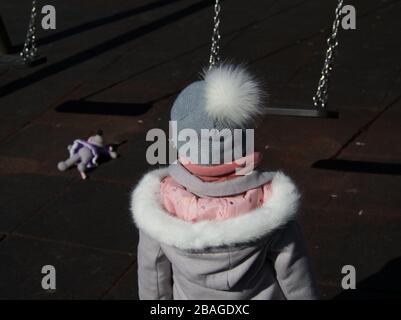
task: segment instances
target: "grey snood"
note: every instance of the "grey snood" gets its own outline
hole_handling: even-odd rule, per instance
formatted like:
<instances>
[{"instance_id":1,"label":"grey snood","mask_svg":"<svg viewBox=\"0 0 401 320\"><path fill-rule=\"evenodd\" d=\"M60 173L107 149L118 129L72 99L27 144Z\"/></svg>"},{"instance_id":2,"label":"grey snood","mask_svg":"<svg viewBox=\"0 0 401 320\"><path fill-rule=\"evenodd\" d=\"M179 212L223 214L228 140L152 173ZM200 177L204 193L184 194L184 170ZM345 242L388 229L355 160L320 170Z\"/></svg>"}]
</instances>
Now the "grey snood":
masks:
<instances>
[{"instance_id":1,"label":"grey snood","mask_svg":"<svg viewBox=\"0 0 401 320\"><path fill-rule=\"evenodd\" d=\"M179 163L168 166L170 176L189 191L199 196L216 197L220 197L240 194L247 191L261 186L271 181L276 173L273 172L262 172L254 170L250 174L238 177L238 178L226 180L221 182L204 182L199 178L192 174Z\"/></svg>"}]
</instances>

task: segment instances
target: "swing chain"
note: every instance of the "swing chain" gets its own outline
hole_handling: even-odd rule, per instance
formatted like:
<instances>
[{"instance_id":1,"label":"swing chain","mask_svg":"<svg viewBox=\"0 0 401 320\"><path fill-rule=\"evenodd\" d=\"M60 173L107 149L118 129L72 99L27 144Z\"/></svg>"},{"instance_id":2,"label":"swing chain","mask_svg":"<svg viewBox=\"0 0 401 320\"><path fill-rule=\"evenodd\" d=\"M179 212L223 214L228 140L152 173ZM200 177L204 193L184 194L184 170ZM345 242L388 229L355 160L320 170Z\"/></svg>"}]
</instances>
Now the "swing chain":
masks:
<instances>
[{"instance_id":1,"label":"swing chain","mask_svg":"<svg viewBox=\"0 0 401 320\"><path fill-rule=\"evenodd\" d=\"M219 0L216 0L214 8L215 15L213 21L214 23L212 39L211 52L209 60L209 70L213 68L220 60L219 54L220 50L219 42L221 38L219 27L220 27L220 18L221 6Z\"/></svg>"},{"instance_id":2,"label":"swing chain","mask_svg":"<svg viewBox=\"0 0 401 320\"><path fill-rule=\"evenodd\" d=\"M339 26L342 14L343 0L339 0L335 12L335 17L332 28L332 32L330 36L327 40L328 47L326 52L324 65L321 72L321 76L319 80L317 90L315 95L313 98L313 102L315 107L325 108L328 102L328 98L329 82L332 70L333 70L333 62L336 48L337 48L339 43L337 38Z\"/></svg>"},{"instance_id":3,"label":"swing chain","mask_svg":"<svg viewBox=\"0 0 401 320\"><path fill-rule=\"evenodd\" d=\"M29 63L37 57L36 32L36 21L37 11L36 0L32 0L32 6L29 25L28 28L26 39L22 50L20 53L21 58L22 58L25 63Z\"/></svg>"}]
</instances>

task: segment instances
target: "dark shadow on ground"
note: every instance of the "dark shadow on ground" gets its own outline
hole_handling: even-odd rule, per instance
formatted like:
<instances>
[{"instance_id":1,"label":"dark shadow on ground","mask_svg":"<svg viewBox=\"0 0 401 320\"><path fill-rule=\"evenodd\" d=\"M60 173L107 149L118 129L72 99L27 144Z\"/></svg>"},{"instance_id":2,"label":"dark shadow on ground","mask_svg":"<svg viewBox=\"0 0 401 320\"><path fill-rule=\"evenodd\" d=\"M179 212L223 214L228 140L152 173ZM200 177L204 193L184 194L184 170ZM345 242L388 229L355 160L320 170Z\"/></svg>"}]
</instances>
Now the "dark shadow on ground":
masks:
<instances>
[{"instance_id":1,"label":"dark shadow on ground","mask_svg":"<svg viewBox=\"0 0 401 320\"><path fill-rule=\"evenodd\" d=\"M213 4L213 0L203 0L180 10L141 27L131 30L118 36L93 47L80 52L51 65L45 67L27 76L4 85L0 89L0 97L5 96L51 76L75 66L87 61L108 51L121 46L127 43L179 20L189 16Z\"/></svg>"},{"instance_id":2,"label":"dark shadow on ground","mask_svg":"<svg viewBox=\"0 0 401 320\"><path fill-rule=\"evenodd\" d=\"M57 107L56 106L56 111L66 113L90 114L105 115L133 116L141 115L145 113L150 109L152 105L147 103L141 104L118 103L98 102L93 101L71 100L72 101L67 101Z\"/></svg>"},{"instance_id":3,"label":"dark shadow on ground","mask_svg":"<svg viewBox=\"0 0 401 320\"><path fill-rule=\"evenodd\" d=\"M39 39L38 42L39 45L46 45L72 36L93 29L125 19L132 17L132 16L141 14L150 11L161 8L165 6L169 5L182 0L160 0L152 3L147 4L137 8L118 13L95 20L94 21L86 22L68 29ZM20 49L22 48L22 44L14 46Z\"/></svg>"},{"instance_id":4,"label":"dark shadow on ground","mask_svg":"<svg viewBox=\"0 0 401 320\"><path fill-rule=\"evenodd\" d=\"M395 163L370 162L364 161L356 161L337 159L327 159L325 160L320 160L316 162L312 165L312 168L340 171L351 172L363 173L380 174L397 175L401 175L401 164Z\"/></svg>"},{"instance_id":5,"label":"dark shadow on ground","mask_svg":"<svg viewBox=\"0 0 401 320\"><path fill-rule=\"evenodd\" d=\"M355 290L347 290L334 297L335 300L347 300L370 299L401 299L401 257L399 257L389 262L378 272L357 284Z\"/></svg>"},{"instance_id":6,"label":"dark shadow on ground","mask_svg":"<svg viewBox=\"0 0 401 320\"><path fill-rule=\"evenodd\" d=\"M183 88L179 88L181 89L173 91L151 100L145 103L126 103L110 102L106 102L86 101L86 97L82 99L78 100L70 100L63 103L54 109L58 112L66 113L85 114L103 115L120 116L136 116L141 115L145 113L156 103L163 100L170 98L178 94Z\"/></svg>"}]
</instances>

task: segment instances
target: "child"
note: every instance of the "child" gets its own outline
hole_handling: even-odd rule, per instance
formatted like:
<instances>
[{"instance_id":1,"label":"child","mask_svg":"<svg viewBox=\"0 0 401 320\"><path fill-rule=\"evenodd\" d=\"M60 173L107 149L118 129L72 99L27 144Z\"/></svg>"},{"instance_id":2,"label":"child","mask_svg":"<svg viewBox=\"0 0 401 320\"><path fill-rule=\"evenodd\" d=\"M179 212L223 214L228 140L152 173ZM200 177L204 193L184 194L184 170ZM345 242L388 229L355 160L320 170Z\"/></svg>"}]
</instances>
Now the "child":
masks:
<instances>
[{"instance_id":1,"label":"child","mask_svg":"<svg viewBox=\"0 0 401 320\"><path fill-rule=\"evenodd\" d=\"M138 251L138 283L140 299L316 299L317 291L300 228L296 220L299 196L297 189L291 180L281 172L274 173L255 170L261 159L260 153L252 151L253 142L245 138L247 128L252 128L255 118L264 112L261 98L263 94L260 85L244 68L227 65L222 65L207 72L203 80L191 84L180 93L171 110L171 120L176 122L177 130L192 129L201 136L197 146L190 145L192 153L189 158L183 141L175 141L179 156L178 162L165 169L155 170L145 175L133 191L131 207L134 220L140 232ZM202 129L213 130L209 137L214 143L206 149L201 149ZM241 139L231 139L236 128L241 130ZM224 139L216 134L216 129L223 133Z\"/></svg>"}]
</instances>

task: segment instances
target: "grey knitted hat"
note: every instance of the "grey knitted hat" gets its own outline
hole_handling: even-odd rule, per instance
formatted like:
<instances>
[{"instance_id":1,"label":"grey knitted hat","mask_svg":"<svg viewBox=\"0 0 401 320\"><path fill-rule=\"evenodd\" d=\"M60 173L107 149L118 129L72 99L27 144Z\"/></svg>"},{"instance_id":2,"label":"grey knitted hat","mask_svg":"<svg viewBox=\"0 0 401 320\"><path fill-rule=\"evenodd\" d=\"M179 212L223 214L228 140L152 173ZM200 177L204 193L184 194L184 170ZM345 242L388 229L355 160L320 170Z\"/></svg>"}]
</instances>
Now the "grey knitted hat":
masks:
<instances>
[{"instance_id":1,"label":"grey knitted hat","mask_svg":"<svg viewBox=\"0 0 401 320\"><path fill-rule=\"evenodd\" d=\"M246 69L240 66L221 65L204 73L202 80L194 82L188 86L180 93L175 101L171 110L171 120L177 125L178 139L174 142L180 156L184 156L192 162L204 165L219 164L235 160L253 152L253 141L249 144L249 136L246 140L246 129L253 129L255 118L263 113L262 100L263 92L259 83L250 75ZM197 138L193 137L196 132Z\"/></svg>"}]
</instances>

